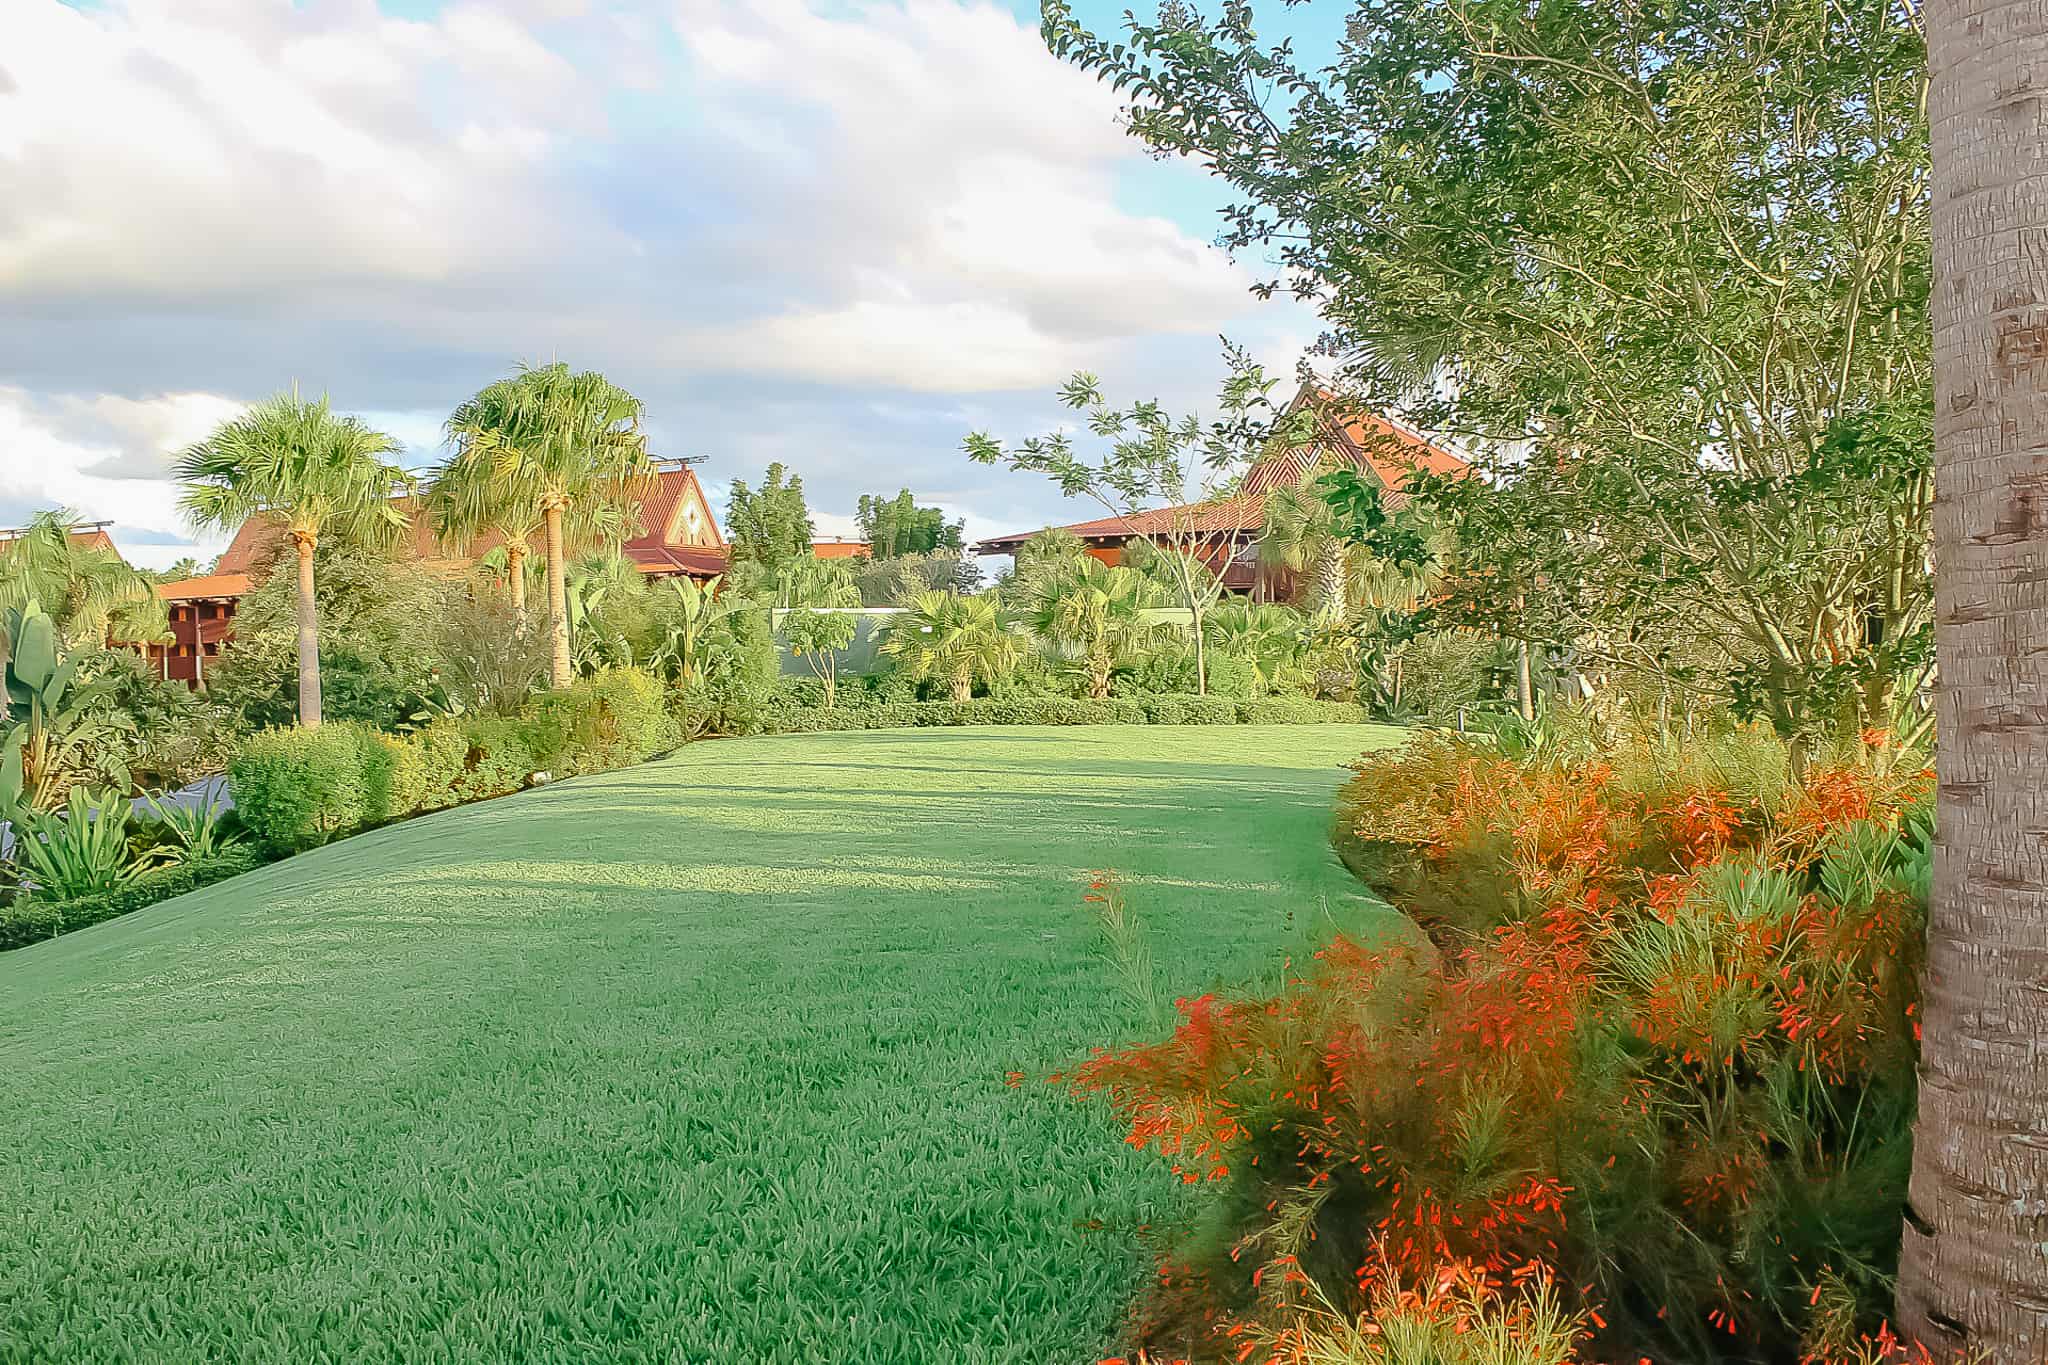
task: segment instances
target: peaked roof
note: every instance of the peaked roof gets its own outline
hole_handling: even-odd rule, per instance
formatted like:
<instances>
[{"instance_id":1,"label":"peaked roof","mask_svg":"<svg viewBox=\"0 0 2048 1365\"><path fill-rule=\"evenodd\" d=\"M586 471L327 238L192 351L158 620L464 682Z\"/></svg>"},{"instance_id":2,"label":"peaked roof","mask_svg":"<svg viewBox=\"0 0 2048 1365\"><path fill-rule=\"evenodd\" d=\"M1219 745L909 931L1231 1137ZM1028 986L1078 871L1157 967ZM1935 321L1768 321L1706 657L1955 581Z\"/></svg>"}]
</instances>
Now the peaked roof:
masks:
<instances>
[{"instance_id":1,"label":"peaked roof","mask_svg":"<svg viewBox=\"0 0 2048 1365\"><path fill-rule=\"evenodd\" d=\"M66 532L71 546L80 550L104 550L120 556L120 551L106 529L112 522L98 522L74 526ZM13 544L33 533L31 526L0 530L0 553L5 553Z\"/></svg>"},{"instance_id":2,"label":"peaked roof","mask_svg":"<svg viewBox=\"0 0 2048 1365\"><path fill-rule=\"evenodd\" d=\"M724 571L726 542L692 469L685 464L662 469L641 502L639 531L622 545L622 552L645 572L706 574ZM405 558L433 567L455 569L470 564L502 543L502 537L492 534L481 536L462 551L442 544L420 511L419 499L409 495L393 500L407 513L409 526L400 551ZM244 524L216 562L212 577L259 576L279 552L284 538L283 524L266 517L253 517Z\"/></svg>"},{"instance_id":3,"label":"peaked roof","mask_svg":"<svg viewBox=\"0 0 2048 1365\"><path fill-rule=\"evenodd\" d=\"M1301 486L1329 458L1370 475L1387 491L1390 506L1406 501L1399 489L1415 471L1461 476L1471 469L1470 461L1384 414L1341 415L1336 394L1320 387L1303 386L1288 411L1312 404L1318 409L1317 434L1304 442L1266 453L1247 470L1237 494L1209 502L1145 509L1129 517L1111 516L1059 527L1086 540L1118 540L1190 531L1198 534L1255 533L1263 527L1267 496L1277 489ZM1030 531L990 538L975 545L977 553L1010 553L1040 532Z\"/></svg>"}]
</instances>

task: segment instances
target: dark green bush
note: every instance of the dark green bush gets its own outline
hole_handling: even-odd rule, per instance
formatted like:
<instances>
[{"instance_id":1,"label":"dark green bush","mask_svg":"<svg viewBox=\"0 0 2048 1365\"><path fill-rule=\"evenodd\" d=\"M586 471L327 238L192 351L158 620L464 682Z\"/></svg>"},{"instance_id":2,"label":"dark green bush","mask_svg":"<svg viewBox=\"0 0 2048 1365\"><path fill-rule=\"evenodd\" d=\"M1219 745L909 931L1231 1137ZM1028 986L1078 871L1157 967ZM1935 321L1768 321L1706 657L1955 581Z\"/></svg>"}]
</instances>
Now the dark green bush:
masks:
<instances>
[{"instance_id":1,"label":"dark green bush","mask_svg":"<svg viewBox=\"0 0 2048 1365\"><path fill-rule=\"evenodd\" d=\"M97 895L46 901L30 898L0 910L0 950L18 947L112 919L253 869L263 860L257 851L241 844L205 859L197 859L147 872L127 886Z\"/></svg>"},{"instance_id":2,"label":"dark green bush","mask_svg":"<svg viewBox=\"0 0 2048 1365\"><path fill-rule=\"evenodd\" d=\"M465 718L461 732L467 745L460 771L454 776L453 793L457 803L485 799L521 789L536 768L533 738L537 730L547 733L552 727L536 727L530 719L477 716Z\"/></svg>"},{"instance_id":3,"label":"dark green bush","mask_svg":"<svg viewBox=\"0 0 2048 1365\"><path fill-rule=\"evenodd\" d=\"M527 740L535 765L563 775L607 770L639 763L679 742L678 728L668 713L659 684L649 674L633 669L609 669L574 683L570 688L535 700Z\"/></svg>"}]
</instances>

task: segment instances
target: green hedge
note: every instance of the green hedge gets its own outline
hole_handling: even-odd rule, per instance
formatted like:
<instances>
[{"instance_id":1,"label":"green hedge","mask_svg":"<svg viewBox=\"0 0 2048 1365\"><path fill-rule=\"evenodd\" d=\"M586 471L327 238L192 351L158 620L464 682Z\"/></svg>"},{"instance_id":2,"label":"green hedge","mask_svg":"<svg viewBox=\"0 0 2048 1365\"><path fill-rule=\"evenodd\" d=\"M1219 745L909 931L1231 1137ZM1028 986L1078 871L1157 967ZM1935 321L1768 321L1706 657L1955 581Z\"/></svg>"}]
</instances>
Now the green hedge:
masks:
<instances>
[{"instance_id":1,"label":"green hedge","mask_svg":"<svg viewBox=\"0 0 2048 1365\"><path fill-rule=\"evenodd\" d=\"M639 762L677 743L678 732L656 680L635 670L619 669L582 680L569 688L538 698L519 716L474 715L442 718L405 737L391 736L355 723L263 732L246 742L229 768L229 783L241 821L266 849L283 854L316 845L341 834L429 810L519 791L537 771L557 777L607 770Z\"/></svg>"},{"instance_id":2,"label":"green hedge","mask_svg":"<svg viewBox=\"0 0 2048 1365\"><path fill-rule=\"evenodd\" d=\"M1243 699L1189 695L1162 695L1099 700L1047 697L1004 699L983 698L965 702L911 702L844 705L829 710L784 704L767 707L762 729L768 733L802 733L925 726L1146 724L1169 725L1288 724L1359 723L1367 718L1357 705L1295 697Z\"/></svg>"},{"instance_id":3,"label":"green hedge","mask_svg":"<svg viewBox=\"0 0 2048 1365\"><path fill-rule=\"evenodd\" d=\"M135 881L117 890L64 900L39 900L32 896L0 910L0 951L19 947L106 921L253 869L262 861L256 850L240 845L207 859L190 861L144 873Z\"/></svg>"}]
</instances>

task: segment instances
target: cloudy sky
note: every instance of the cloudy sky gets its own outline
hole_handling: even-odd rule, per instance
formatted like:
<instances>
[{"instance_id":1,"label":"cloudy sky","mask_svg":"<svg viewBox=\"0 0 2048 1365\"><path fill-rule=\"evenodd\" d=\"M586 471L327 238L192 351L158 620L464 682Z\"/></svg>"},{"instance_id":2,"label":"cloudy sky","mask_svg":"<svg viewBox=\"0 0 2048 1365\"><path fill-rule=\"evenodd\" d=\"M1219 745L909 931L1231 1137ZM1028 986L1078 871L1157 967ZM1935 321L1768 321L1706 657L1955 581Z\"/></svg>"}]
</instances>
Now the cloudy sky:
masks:
<instances>
[{"instance_id":1,"label":"cloudy sky","mask_svg":"<svg viewBox=\"0 0 2048 1365\"><path fill-rule=\"evenodd\" d=\"M646 399L657 453L701 456L712 494L780 459L803 473L823 533L847 532L856 495L910 486L985 533L1094 514L1027 478L968 465L958 444L974 426L1019 436L1057 421L1050 390L1077 367L1098 370L1114 393L1191 404L1215 390L1220 332L1284 369L1316 331L1312 317L1246 293L1259 262L1232 262L1211 246L1223 193L1194 168L1151 160L1117 126L1115 97L1043 51L1032 4L958 0L457 0L104 0L0 0L0 526L52 504L109 520L134 560L160 566L191 550L164 477L166 457L248 402L295 383L383 425L428 462L449 407L523 358L600 368Z\"/></svg>"}]
</instances>

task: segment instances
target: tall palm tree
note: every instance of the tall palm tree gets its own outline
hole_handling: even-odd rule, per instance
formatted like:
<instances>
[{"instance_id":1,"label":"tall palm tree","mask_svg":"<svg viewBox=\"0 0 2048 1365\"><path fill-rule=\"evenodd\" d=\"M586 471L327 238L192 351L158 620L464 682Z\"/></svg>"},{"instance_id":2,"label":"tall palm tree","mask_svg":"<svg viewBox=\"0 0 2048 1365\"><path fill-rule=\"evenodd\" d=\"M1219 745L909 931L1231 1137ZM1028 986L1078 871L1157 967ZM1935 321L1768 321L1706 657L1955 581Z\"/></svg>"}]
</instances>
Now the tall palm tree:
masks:
<instances>
[{"instance_id":1,"label":"tall palm tree","mask_svg":"<svg viewBox=\"0 0 2048 1365\"><path fill-rule=\"evenodd\" d=\"M1044 583L1031 612L1032 628L1057 654L1077 664L1091 698L1107 698L1114 667L1158 641L1164 630L1147 613L1160 604L1163 595L1157 586L1132 569L1104 565L1091 558L1080 561L1070 573Z\"/></svg>"},{"instance_id":2,"label":"tall palm tree","mask_svg":"<svg viewBox=\"0 0 2048 1365\"><path fill-rule=\"evenodd\" d=\"M498 478L494 465L481 461L450 460L437 471L426 495L425 510L439 541L466 554L481 541L494 538L498 543L482 557L482 565L504 579L516 619L523 624L526 615L529 581L528 563L534 543L545 535L545 519L537 501L522 494L509 479ZM618 542L626 535L622 508L614 501L585 502L565 509L563 523L565 553Z\"/></svg>"},{"instance_id":3,"label":"tall palm tree","mask_svg":"<svg viewBox=\"0 0 2048 1365\"><path fill-rule=\"evenodd\" d=\"M929 592L917 595L885 630L878 651L898 661L911 680L943 679L954 702L970 700L975 681L992 682L1016 666L1023 645L1010 630L996 601L990 596L963 597L949 592Z\"/></svg>"},{"instance_id":4,"label":"tall palm tree","mask_svg":"<svg viewBox=\"0 0 2048 1365\"><path fill-rule=\"evenodd\" d=\"M446 479L459 506L450 513L452 525L481 525L489 507L529 508L542 533L546 561L553 686L566 686L573 676L565 582L566 547L578 518L596 519L607 506L623 514L635 507L657 471L639 426L644 408L637 398L594 371L574 372L564 363L524 367L511 377L492 383L456 408L445 428L454 453L437 474L437 484Z\"/></svg>"},{"instance_id":5,"label":"tall palm tree","mask_svg":"<svg viewBox=\"0 0 2048 1365\"><path fill-rule=\"evenodd\" d=\"M1301 607L1313 619L1324 624L1342 618L1348 610L1347 589L1351 551L1339 533L1332 508L1308 488L1281 487L1268 494L1258 550L1262 564L1269 569L1284 569L1302 577Z\"/></svg>"},{"instance_id":6,"label":"tall palm tree","mask_svg":"<svg viewBox=\"0 0 2048 1365\"><path fill-rule=\"evenodd\" d=\"M0 611L38 603L56 627L67 647L104 643L111 636L128 641L160 638L168 623L150 576L130 566L119 554L80 535L81 520L66 508L33 513L26 527L0 542Z\"/></svg>"},{"instance_id":7,"label":"tall palm tree","mask_svg":"<svg viewBox=\"0 0 2048 1365\"><path fill-rule=\"evenodd\" d=\"M2048 71L2048 28L1984 0L1929 0L1925 12L1931 64L1931 198L1934 280L1936 649L1938 668L1938 830L1928 928L1918 1118L1899 1280L1899 1316L1908 1333L1945 1359L1960 1347L1974 1358L2011 1362L2048 1360L2048 1214L2048 908L2048 858L2041 835L2048 756L2048 674L2038 665L2048 618L2048 576L2040 572L2048 522L2038 480L2048 439L2047 272L2038 244L2048 235L2048 145L2038 134L2039 74Z\"/></svg>"},{"instance_id":8,"label":"tall palm tree","mask_svg":"<svg viewBox=\"0 0 2048 1365\"><path fill-rule=\"evenodd\" d=\"M408 526L405 512L394 496L411 488L411 477L389 458L401 449L396 440L353 417L333 414L327 397L304 401L295 393L277 395L218 427L208 439L187 449L175 464L176 477L185 485L179 507L196 530L231 532L252 516L271 517L284 527L298 559L296 612L300 723L310 729L321 724L321 704L314 555L322 536L330 535L374 549L393 545Z\"/></svg>"}]
</instances>

